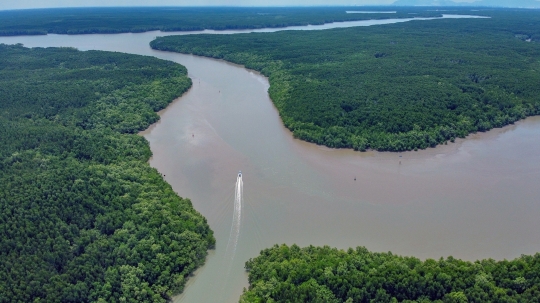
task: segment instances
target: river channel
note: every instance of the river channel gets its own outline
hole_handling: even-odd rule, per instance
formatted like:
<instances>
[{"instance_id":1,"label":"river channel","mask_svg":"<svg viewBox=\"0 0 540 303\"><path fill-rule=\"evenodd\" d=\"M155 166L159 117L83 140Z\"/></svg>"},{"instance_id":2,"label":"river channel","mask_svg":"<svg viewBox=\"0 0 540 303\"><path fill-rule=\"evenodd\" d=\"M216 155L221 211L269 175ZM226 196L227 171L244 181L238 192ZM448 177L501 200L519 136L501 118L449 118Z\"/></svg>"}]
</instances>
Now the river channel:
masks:
<instances>
[{"instance_id":1,"label":"river channel","mask_svg":"<svg viewBox=\"0 0 540 303\"><path fill-rule=\"evenodd\" d=\"M67 36L63 35L0 37L0 43L21 43L29 47L70 46L83 50L105 50L153 56L177 62L187 67L194 86L161 113L161 120L143 133L150 143L153 154L150 164L161 172L179 195L191 199L195 208L206 217L217 238L217 248L210 251L205 265L191 277L183 294L175 298L174 302L237 302L243 287L247 287L247 275L243 268L245 261L258 255L260 250L278 243L306 245L327 245L343 248L364 246L373 251L386 251L423 258L437 258L450 255L469 260L484 258L514 258L522 254L533 254L540 249L540 117L529 118L514 125L480 134L474 134L463 140L423 151L398 153L358 152L325 148L293 139L290 132L284 128L267 92L269 85L267 79L256 73L222 61L180 54L151 50L148 43L157 36L186 33L148 32L133 34ZM233 220L235 185L239 169L243 175L243 196L241 224L235 250L227 249ZM348 22L348 26L372 25L405 21L391 20ZM323 29L333 27L344 27L346 23L304 27L300 29ZM219 34L243 32L226 31Z\"/></svg>"}]
</instances>

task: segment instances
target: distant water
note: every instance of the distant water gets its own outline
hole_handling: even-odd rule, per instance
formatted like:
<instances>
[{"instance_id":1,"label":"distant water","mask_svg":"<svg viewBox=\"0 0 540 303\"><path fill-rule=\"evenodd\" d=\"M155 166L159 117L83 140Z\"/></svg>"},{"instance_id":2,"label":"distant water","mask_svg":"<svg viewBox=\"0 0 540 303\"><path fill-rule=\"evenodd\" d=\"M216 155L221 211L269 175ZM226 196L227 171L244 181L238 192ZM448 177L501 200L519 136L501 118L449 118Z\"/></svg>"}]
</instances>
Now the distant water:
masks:
<instances>
[{"instance_id":1,"label":"distant water","mask_svg":"<svg viewBox=\"0 0 540 303\"><path fill-rule=\"evenodd\" d=\"M154 156L149 163L166 175L166 179L181 196L190 198L195 208L206 217L217 238L217 248L211 251L206 263L189 281L184 293L174 302L237 302L243 287L247 287L247 275L243 268L245 261L258 255L260 250L278 243L306 245L329 245L342 248L365 246L372 251L386 251L423 258L437 258L450 255L469 260L492 257L496 259L511 258L540 251L540 185L540 117L533 117L504 128L470 136L454 143L423 151L399 153L358 152L330 149L293 139L289 131L284 128L277 112L268 96L268 80L256 73L226 62L193 56L152 50L147 44L156 36L176 33L151 32L134 34L67 36L60 35L11 37L0 37L2 43L22 43L28 46L73 46L83 50L98 49L148 55L177 62L186 66L193 81L191 90L161 113L162 119L143 134L150 142ZM237 198L239 169L243 176L241 200ZM234 246L234 253L226 253L230 238ZM245 31L213 32L219 34ZM302 29L323 29L313 26Z\"/></svg>"},{"instance_id":2,"label":"distant water","mask_svg":"<svg viewBox=\"0 0 540 303\"><path fill-rule=\"evenodd\" d=\"M347 14L376 14L383 13L381 14L390 13L397 13L397 11L346 11Z\"/></svg>"}]
</instances>

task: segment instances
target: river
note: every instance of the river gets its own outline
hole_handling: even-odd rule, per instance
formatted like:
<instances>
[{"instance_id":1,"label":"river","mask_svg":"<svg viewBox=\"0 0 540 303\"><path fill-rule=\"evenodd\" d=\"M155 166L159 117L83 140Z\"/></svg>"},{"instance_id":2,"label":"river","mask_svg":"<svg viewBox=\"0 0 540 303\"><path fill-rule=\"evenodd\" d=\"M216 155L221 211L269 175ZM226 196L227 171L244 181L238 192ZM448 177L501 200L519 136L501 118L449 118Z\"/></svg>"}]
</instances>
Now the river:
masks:
<instances>
[{"instance_id":1,"label":"river","mask_svg":"<svg viewBox=\"0 0 540 303\"><path fill-rule=\"evenodd\" d=\"M260 250L278 243L306 245L328 245L343 248L364 246L373 251L386 251L423 258L437 258L450 255L469 260L484 258L511 258L540 251L540 185L540 117L533 117L504 128L470 136L433 149L400 153L358 152L325 148L293 139L289 131L283 127L277 112L267 94L268 80L256 73L222 61L188 55L154 51L147 44L156 36L180 33L149 32L132 34L69 36L63 35L0 37L0 43L22 43L28 47L71 46L83 50L95 49L149 55L177 62L187 67L194 86L160 114L162 119L143 133L150 143L153 154L150 164L161 172L179 195L191 199L195 208L206 217L217 238L217 248L209 252L206 263L189 280L184 293L175 298L174 302L237 302L243 287L247 287L247 275L243 268L245 261L258 255ZM237 236L231 228L234 220L235 188L239 169L243 175L242 215ZM379 20L360 23L356 21L354 26L378 24ZM231 238L238 239L235 249L227 248Z\"/></svg>"}]
</instances>

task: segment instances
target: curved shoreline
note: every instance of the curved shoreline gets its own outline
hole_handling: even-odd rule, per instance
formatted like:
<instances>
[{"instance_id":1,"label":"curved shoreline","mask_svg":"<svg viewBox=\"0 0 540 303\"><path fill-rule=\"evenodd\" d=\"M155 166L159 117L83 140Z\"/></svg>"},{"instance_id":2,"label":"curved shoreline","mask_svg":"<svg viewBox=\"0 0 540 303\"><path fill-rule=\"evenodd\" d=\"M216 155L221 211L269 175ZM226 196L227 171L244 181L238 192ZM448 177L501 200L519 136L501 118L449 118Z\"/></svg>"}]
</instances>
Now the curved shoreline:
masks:
<instances>
[{"instance_id":1,"label":"curved shoreline","mask_svg":"<svg viewBox=\"0 0 540 303\"><path fill-rule=\"evenodd\" d=\"M418 155L420 157L411 157L415 159L428 158L434 155L455 153L463 144L470 140L474 140L493 139L494 137L516 128L519 125L528 121L540 121L540 115L532 115L501 127L496 127L483 132L479 131L473 133L469 133L465 138L456 138L454 142L446 142L449 144L439 144L434 147L429 147L425 149L420 149L416 151L380 151L369 149L363 152L356 151L351 148L333 148L300 139L294 137L293 132L282 123L283 130L289 133L290 137L297 141L324 151L341 151L346 153L350 152L370 157L375 155L400 154ZM241 64L232 62L222 59L192 54L183 54L203 58L209 60L226 64L230 66L240 68L264 78L268 87L272 86L271 85L268 77L264 75L259 71L248 68ZM160 117L167 112L173 103L181 102L181 99L193 88L191 87L185 93L174 100L165 108L157 112ZM143 136L147 135L162 121L160 119L138 134ZM154 49L155 51L169 53L176 53L171 51L165 51ZM272 105L275 111L279 114L278 110L272 100ZM196 80L192 78L192 81Z\"/></svg>"},{"instance_id":2,"label":"curved shoreline","mask_svg":"<svg viewBox=\"0 0 540 303\"><path fill-rule=\"evenodd\" d=\"M147 136L154 154L151 165L159 170L174 190L191 199L195 209L206 217L218 240L216 250L210 251L206 262L189 281L184 293L174 301L187 302L238 301L236 293L248 282L243 268L244 261L257 255L260 250L276 243L327 245L341 247L364 245L373 251L387 251L424 258L452 255L469 260L486 257L511 258L520 254L538 251L539 236L532 232L540 228L536 220L539 212L536 199L540 194L534 182L540 170L539 156L527 151L538 150L539 127L539 119L529 118L511 126L480 134L482 141L471 138L448 145L422 151L403 153L405 159L400 167L396 153L372 152L361 153L326 148L294 139L283 125L272 102L268 99L266 79L244 69L222 61L178 54L155 52L140 43L147 35L99 35L96 41L81 41L91 39L50 35L54 42L43 42L90 49L99 46L107 50L139 53L178 62L188 67L188 76L193 79L193 86L183 97L169 104L160 114L162 118L150 128ZM235 270L229 278L221 275L228 265L220 243L226 242L230 228L229 197L239 167L244 175L246 210L239 242L239 256L233 260ZM208 290L208 285L216 285L215 292ZM533 126L532 134L526 130Z\"/></svg>"},{"instance_id":3,"label":"curved shoreline","mask_svg":"<svg viewBox=\"0 0 540 303\"><path fill-rule=\"evenodd\" d=\"M471 150L477 149L477 145L494 144L507 134L513 134L512 130L518 130L530 124L537 129L540 121L538 117L529 118L503 128L493 129L491 131L469 135L466 139L459 139L454 143L416 152L409 152L401 153L403 156L403 163L400 168L398 164L398 154L394 153L380 152L372 152L360 153L350 150L332 149L315 145L310 143L294 139L291 135L290 131L284 127L277 113L277 110L271 101L267 99L265 108L266 113L272 112L272 115L279 121L278 126L281 132L285 134L285 138L286 144L292 146L291 154L303 155L305 161L316 168L317 174L328 175L327 180L336 178L335 185L341 193L333 202L337 205L346 205L346 201L354 197L359 191L355 190L348 194L342 194L350 190L349 184L344 184L352 180L353 176L347 177L343 174L358 166L365 175L358 175L358 180L355 182L365 183L370 182L369 179L375 180L367 187L374 187L374 189L365 188L360 190L368 201L362 202L368 208L373 210L367 212L375 211L384 213L393 208L410 216L424 207L428 209L435 207L428 202L439 195L431 190L432 185L429 183L433 173L445 175L457 165L457 169L458 175L451 178L455 184L449 185L448 192L445 190L446 194L453 192L454 197L456 193L463 192L467 192L476 188L485 186L476 183L477 175L473 173L463 181L459 174L465 169L481 170L486 168L475 168L469 164L477 161L470 157L477 157L471 154ZM463 251L459 252L454 248L447 247L444 251L443 255L454 255L470 260L474 260L475 258L492 257L499 259L514 257L527 250L523 249L518 253L504 253L495 255L493 252L497 250L500 253L505 250L500 248L493 250L490 249L491 253L482 253L473 248L472 250L465 253ZM166 116L162 121L174 119L181 119L177 116L187 108L194 106L200 102L195 100L191 101L186 99L171 106L162 114ZM406 184L402 184L404 176L414 181L420 177L419 181L427 190L422 190L428 197L420 201L416 201L415 194L407 193ZM216 255L210 260L204 268L193 277L191 287L197 288L202 288L200 280L208 279L207 274L211 267L220 262L219 251L216 251ZM422 254L415 249L400 247L391 250L403 254L413 254L421 258L436 257L441 256L436 253L424 251ZM217 59L205 59L203 60L209 60L216 63L221 66L228 66L236 70L241 70L241 73L246 74L254 73L236 64ZM394 188L395 193L389 195L386 194L381 197L376 197L368 191L383 193L385 190L378 187L377 182L383 182L383 180L388 180L388 188ZM161 160L157 159L152 165L158 167L158 169L167 169L167 161L174 159L161 154ZM299 181L302 177L290 179L288 174L281 170L279 173L271 174L270 177L274 176L286 178L287 182L299 183ZM467 212L474 203L478 197L473 197L472 200L466 200L459 203L457 207L462 208ZM225 154L222 158L235 157L233 154L239 151L228 143L226 149L231 151L219 151ZM266 174L264 172L254 172L254 169L245 169L242 166L242 172L251 178L256 177L252 175ZM193 298L191 293L185 293L175 300L175 302L190 302L189 298ZM462 218L458 215L456 219L461 221L461 227L467 229L471 222ZM298 239L291 241L291 236L285 236L276 241L291 243L300 242ZM211 179L215 180L227 178L227 174L222 173L210 172L211 175L218 174ZM258 74L256 81L264 80L263 88L269 86L267 78ZM440 217L443 224L431 231L437 233L443 225L447 223L448 218ZM226 92L223 86L220 94L215 87L215 98L221 98ZM491 187L493 183L499 177L492 178L487 176L487 184ZM280 191L290 191L286 186L279 182ZM312 208L316 208L320 207L318 202L310 203ZM211 158L220 157L217 152L211 152ZM172 124L161 125L161 128L173 128ZM265 182L276 182L267 179L269 176L264 176ZM195 87L191 93L196 94L199 88ZM448 199L457 201L462 200L462 198L448 198ZM333 246L343 247L343 241ZM356 211L346 207L350 212L358 214ZM385 251L385 248L378 246L377 250ZM322 218L315 217L310 219L318 221ZM449 177L446 175L443 179L447 183ZM166 148L165 146L154 146L159 149ZM303 218L297 218L295 220L305 222ZM192 77L194 82L197 87L197 79ZM197 112L206 106L197 107ZM438 217L443 214L439 213L432 217ZM221 137L217 140L228 140L225 138ZM163 131L155 128L156 133ZM298 184L301 189L306 185ZM170 181L174 184L174 175ZM395 213L390 216L401 216ZM208 89L204 85L201 90ZM249 180L250 184L257 180ZM493 231L494 235L501 231ZM207 104L216 104L211 101ZM235 119L231 116L228 120ZM471 213L476 215L476 210ZM258 191L257 196L262 195ZM484 200L480 204L488 202ZM192 292L188 288L186 292ZM313 243L317 241L311 241L308 243ZM219 135L224 136L220 131ZM412 209L411 213L407 208ZM205 130L200 130L202 134ZM216 217L210 221L215 221ZM324 237L328 243L328 238ZM369 247L374 247L370 243ZM411 251L416 251L416 253L411 253ZM200 135L197 132L196 137ZM214 125L213 121L209 122ZM459 197L464 195L458 194ZM535 251L534 249L527 252ZM327 194L323 194L325 198ZM455 189L450 187L455 186ZM399 202L399 199L404 202ZM430 238L431 236L424 235ZM470 174L465 172L466 175Z\"/></svg>"}]
</instances>

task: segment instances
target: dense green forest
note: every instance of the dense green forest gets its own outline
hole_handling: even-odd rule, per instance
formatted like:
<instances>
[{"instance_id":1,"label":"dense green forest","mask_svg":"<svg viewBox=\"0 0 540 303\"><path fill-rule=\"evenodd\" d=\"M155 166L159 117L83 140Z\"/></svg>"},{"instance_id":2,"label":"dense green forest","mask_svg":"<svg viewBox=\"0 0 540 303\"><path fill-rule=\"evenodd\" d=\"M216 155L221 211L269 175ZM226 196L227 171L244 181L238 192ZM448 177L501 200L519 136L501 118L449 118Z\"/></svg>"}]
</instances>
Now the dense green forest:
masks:
<instances>
[{"instance_id":1,"label":"dense green forest","mask_svg":"<svg viewBox=\"0 0 540 303\"><path fill-rule=\"evenodd\" d=\"M156 112L187 90L192 84L184 67L174 63L149 57L97 51L81 52L71 48L25 48L20 45L0 45L0 302L165 302L174 294L182 291L187 276L204 262L208 248L213 247L215 241L204 217L194 210L189 200L178 197L158 172L147 163L151 153L148 142L136 133L159 119Z\"/></svg>"},{"instance_id":2,"label":"dense green forest","mask_svg":"<svg viewBox=\"0 0 540 303\"><path fill-rule=\"evenodd\" d=\"M297 138L331 147L361 150L400 151L433 147L472 133L506 125L540 112L540 10L495 10L483 11L492 18L486 19L445 19L426 21L414 21L397 24L315 31L290 31L228 35L199 35L159 37L150 44L155 49L193 54L227 60L261 72L268 77L271 85L269 93L280 114L284 124Z\"/></svg>"},{"instance_id":3,"label":"dense green forest","mask_svg":"<svg viewBox=\"0 0 540 303\"><path fill-rule=\"evenodd\" d=\"M363 247L351 248L346 251L328 247L310 247L302 248L295 245L276 246L263 250L259 256L246 262L246 268L249 272L249 289L242 296L239 302L318 302L322 303L355 302L439 302L443 303L486 302L540 302L540 253L533 256L522 256L514 260L497 261L490 259L473 262L462 261L451 257L437 260L430 259L423 261L413 257L404 257L388 253L373 253Z\"/></svg>"},{"instance_id":4,"label":"dense green forest","mask_svg":"<svg viewBox=\"0 0 540 303\"><path fill-rule=\"evenodd\" d=\"M136 7L134 8L79 8L39 9L0 11L0 36L23 35L43 35L48 33L65 34L81 34L104 33L139 32L156 30L167 31L191 31L209 29L219 30L234 29L274 28L279 27L372 19L427 17L440 16L440 12L430 11L420 11L410 8L398 8L396 13L382 14L347 14L346 10L358 10L358 7L298 7L294 8L258 7L247 8L243 7ZM383 7L363 7L362 10L390 10Z\"/></svg>"}]
</instances>

